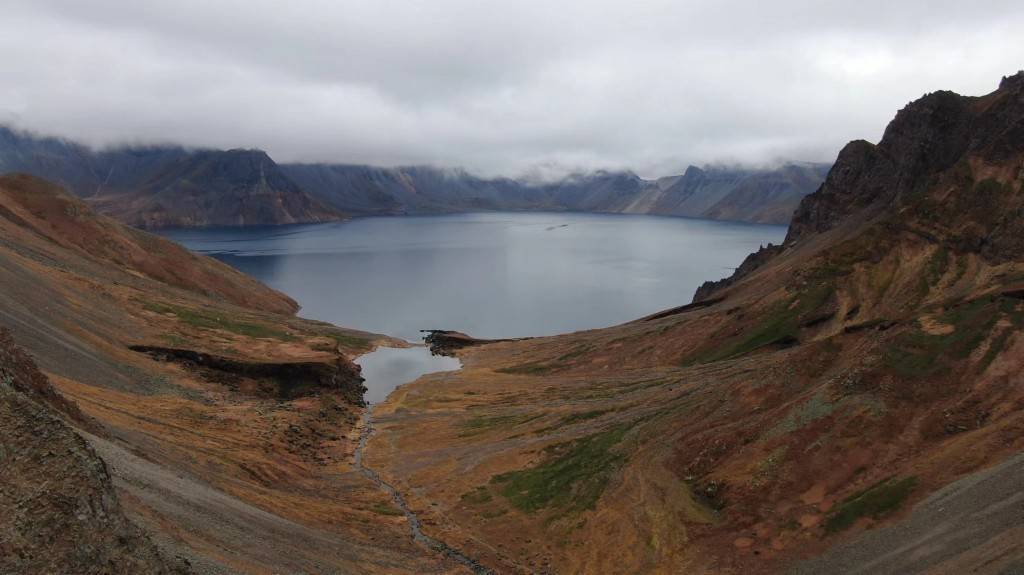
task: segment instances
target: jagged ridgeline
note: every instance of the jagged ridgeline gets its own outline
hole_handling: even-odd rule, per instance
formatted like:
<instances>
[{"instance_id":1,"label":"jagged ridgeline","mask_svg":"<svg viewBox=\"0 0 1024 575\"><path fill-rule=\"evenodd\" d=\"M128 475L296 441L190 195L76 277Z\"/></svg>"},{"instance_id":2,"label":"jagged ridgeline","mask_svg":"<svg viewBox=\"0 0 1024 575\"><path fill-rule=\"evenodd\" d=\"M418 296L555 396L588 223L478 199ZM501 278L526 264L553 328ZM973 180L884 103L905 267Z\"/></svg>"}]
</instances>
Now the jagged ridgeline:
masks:
<instances>
[{"instance_id":1,"label":"jagged ridgeline","mask_svg":"<svg viewBox=\"0 0 1024 575\"><path fill-rule=\"evenodd\" d=\"M192 150L179 147L111 148L97 151L66 140L37 137L0 126L0 172L26 172L60 184L73 193L88 200L97 209L131 225L144 228L312 223L344 219L346 215L421 214L501 210L533 210L657 214L785 225L801 199L819 186L828 168L826 164L792 163L776 168L754 169L721 167L689 168L684 174L647 181L630 172L598 172L574 175L549 183L479 177L462 170L421 166L390 168L335 164L278 164L261 150Z\"/></svg>"}]
</instances>

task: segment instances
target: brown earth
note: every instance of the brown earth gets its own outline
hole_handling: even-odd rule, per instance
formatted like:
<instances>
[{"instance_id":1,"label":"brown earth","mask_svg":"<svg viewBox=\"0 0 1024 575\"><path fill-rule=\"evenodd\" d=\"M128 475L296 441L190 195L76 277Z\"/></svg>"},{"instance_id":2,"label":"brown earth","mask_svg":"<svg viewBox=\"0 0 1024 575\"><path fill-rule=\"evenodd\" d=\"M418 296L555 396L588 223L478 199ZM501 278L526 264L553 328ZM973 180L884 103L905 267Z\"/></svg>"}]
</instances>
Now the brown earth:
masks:
<instances>
[{"instance_id":1,"label":"brown earth","mask_svg":"<svg viewBox=\"0 0 1024 575\"><path fill-rule=\"evenodd\" d=\"M500 572L579 573L767 573L772 572L1011 573L1023 563L1019 455L1024 448L1024 300L1019 296L1024 278L1024 74L1017 74L987 96L974 98L943 92L925 96L899 113L878 145L855 141L844 150L822 188L803 202L784 245L762 252L728 281L703 287L699 302L620 326L560 336L472 346L454 350L466 366L461 372L428 376L401 388L374 411L378 431L364 455L427 521L426 532L455 544Z\"/></svg>"},{"instance_id":2,"label":"brown earth","mask_svg":"<svg viewBox=\"0 0 1024 575\"><path fill-rule=\"evenodd\" d=\"M803 201L784 245L761 252L727 281L703 287L699 301L620 326L554 337L483 343L458 334L463 371L428 376L401 388L373 412L375 428L362 457L418 513L424 532L498 572L574 573L1013 572L1024 560L1020 540L1019 455L1024 449L1024 188L1024 74L1017 74L987 96L972 98L939 91L902 109L877 145L858 141L846 147L820 190ZM193 256L158 238L126 230L37 179L0 177L0 318L71 406L48 391L32 401L46 418L63 412L64 428L47 423L42 434L6 418L20 462L2 502L8 515L40 491L38 476L50 435L59 447L77 442L68 425L93 445L72 455L77 465L53 470L63 489L83 484L82 497L104 500L107 528L66 533L59 559L101 573L103 562L127 560L110 536L144 539L119 513L146 530L158 549L136 560L205 572L465 572L465 567L410 540L408 523L387 494L352 465L362 413L350 358L384 338L296 318L291 300L209 260ZM29 550L48 540L48 527L77 517L72 507L58 504L44 523L26 523ZM93 538L100 554L76 555L68 551ZM96 464L96 453L109 464L110 476L80 471ZM23 572L47 572L46 565L22 562Z\"/></svg>"},{"instance_id":3,"label":"brown earth","mask_svg":"<svg viewBox=\"0 0 1024 575\"><path fill-rule=\"evenodd\" d=\"M161 572L155 549L148 552L140 527L175 566L202 573L343 572L376 573L461 572L458 564L412 541L407 524L384 493L351 466L362 414L362 382L351 358L389 339L294 317L294 301L209 258L193 255L179 246L92 213L83 203L45 182L25 175L0 177L0 321L31 354L57 391L28 428L4 418L4 453L15 453L17 465L6 467L0 515L22 517L24 502L59 498L38 521L18 522L27 541L10 548L63 552L51 564L19 558L15 572ZM81 504L111 524L105 529L54 530L74 523ZM137 548L138 567L125 567L124 546ZM4 405L28 401L4 391Z\"/></svg>"}]
</instances>

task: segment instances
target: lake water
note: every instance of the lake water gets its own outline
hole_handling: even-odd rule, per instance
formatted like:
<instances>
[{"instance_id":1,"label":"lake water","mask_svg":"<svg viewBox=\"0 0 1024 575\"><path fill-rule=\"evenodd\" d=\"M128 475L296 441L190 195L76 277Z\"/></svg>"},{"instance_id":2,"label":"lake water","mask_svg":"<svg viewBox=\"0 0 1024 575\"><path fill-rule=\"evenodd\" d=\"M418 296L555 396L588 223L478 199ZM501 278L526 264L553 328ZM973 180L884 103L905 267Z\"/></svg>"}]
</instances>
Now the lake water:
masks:
<instances>
[{"instance_id":1,"label":"lake water","mask_svg":"<svg viewBox=\"0 0 1024 575\"><path fill-rule=\"evenodd\" d=\"M396 386L412 381L426 373L457 370L461 368L461 363L457 358L433 355L426 347L418 346L409 348L381 348L357 358L357 362L361 367L363 376L366 382L367 390L364 397L369 402L373 404L383 401Z\"/></svg>"},{"instance_id":2,"label":"lake water","mask_svg":"<svg viewBox=\"0 0 1024 575\"><path fill-rule=\"evenodd\" d=\"M419 341L421 329L451 329L484 338L548 335L617 324L691 301L693 293L703 281L727 276L748 254L767 242L780 243L787 228L667 217L554 213L484 213L478 214L365 218L343 223L294 226L172 230L163 235L201 253L212 255L294 298L303 306L300 315L349 327ZM382 350L360 358L368 388L387 390L427 372L453 368L419 348L408 350Z\"/></svg>"},{"instance_id":3,"label":"lake water","mask_svg":"<svg viewBox=\"0 0 1024 575\"><path fill-rule=\"evenodd\" d=\"M163 235L194 250L214 256L296 299L303 306L300 315L349 327L419 341L420 329L452 329L484 338L548 335L617 324L691 301L695 289L705 280L722 278L761 244L783 240L786 227L728 223L670 217L546 213L488 213L433 216L362 218L345 223L278 227L173 230Z\"/></svg>"}]
</instances>

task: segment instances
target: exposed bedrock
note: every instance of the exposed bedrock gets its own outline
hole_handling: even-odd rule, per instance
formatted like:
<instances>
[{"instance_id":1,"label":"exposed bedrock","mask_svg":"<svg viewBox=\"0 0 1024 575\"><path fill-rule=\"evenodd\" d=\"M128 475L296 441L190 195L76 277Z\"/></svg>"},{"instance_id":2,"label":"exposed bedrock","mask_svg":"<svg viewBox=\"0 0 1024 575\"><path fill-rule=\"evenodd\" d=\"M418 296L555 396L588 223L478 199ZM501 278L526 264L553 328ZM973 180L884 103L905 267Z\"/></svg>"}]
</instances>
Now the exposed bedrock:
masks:
<instances>
[{"instance_id":1,"label":"exposed bedrock","mask_svg":"<svg viewBox=\"0 0 1024 575\"><path fill-rule=\"evenodd\" d=\"M340 356L334 361L277 362L247 362L193 350L141 345L129 346L134 351L147 354L160 361L170 361L178 363L195 372L205 380L225 385L233 389L256 395L292 399L314 394L320 390L339 391L350 402L357 405L364 405L363 395L366 390L358 365Z\"/></svg>"}]
</instances>

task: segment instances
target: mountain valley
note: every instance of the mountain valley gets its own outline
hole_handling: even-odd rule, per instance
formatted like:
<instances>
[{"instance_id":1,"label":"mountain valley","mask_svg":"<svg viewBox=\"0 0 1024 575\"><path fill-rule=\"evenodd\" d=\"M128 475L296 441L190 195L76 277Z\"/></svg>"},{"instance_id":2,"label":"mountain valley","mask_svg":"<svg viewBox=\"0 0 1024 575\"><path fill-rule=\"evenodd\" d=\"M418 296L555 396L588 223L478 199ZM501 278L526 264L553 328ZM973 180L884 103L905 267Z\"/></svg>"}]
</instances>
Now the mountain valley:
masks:
<instances>
[{"instance_id":1,"label":"mountain valley","mask_svg":"<svg viewBox=\"0 0 1024 575\"><path fill-rule=\"evenodd\" d=\"M66 142L1 131L0 168L36 173L0 176L0 459L0 512L16 519L0 526L0 572L181 573L849 573L1008 574L1024 569L1024 523L1020 521L1024 439L1024 71L983 97L932 92L900 109L879 142L850 141L831 166L791 164L773 170L689 169L682 175L651 182L629 173L594 173L539 187L432 169L276 164L262 151L199 151L170 148L97 152ZM409 342L299 317L297 301L224 264L134 227L247 225L334 221L349 215L532 209L657 214L791 223L785 240L750 255L731 277L702 285L691 302L616 326L552 336L489 340L435 330L428 339L435 352L457 356L463 369L420 376L369 410L357 357L382 346L403 347Z\"/></svg>"}]
</instances>

